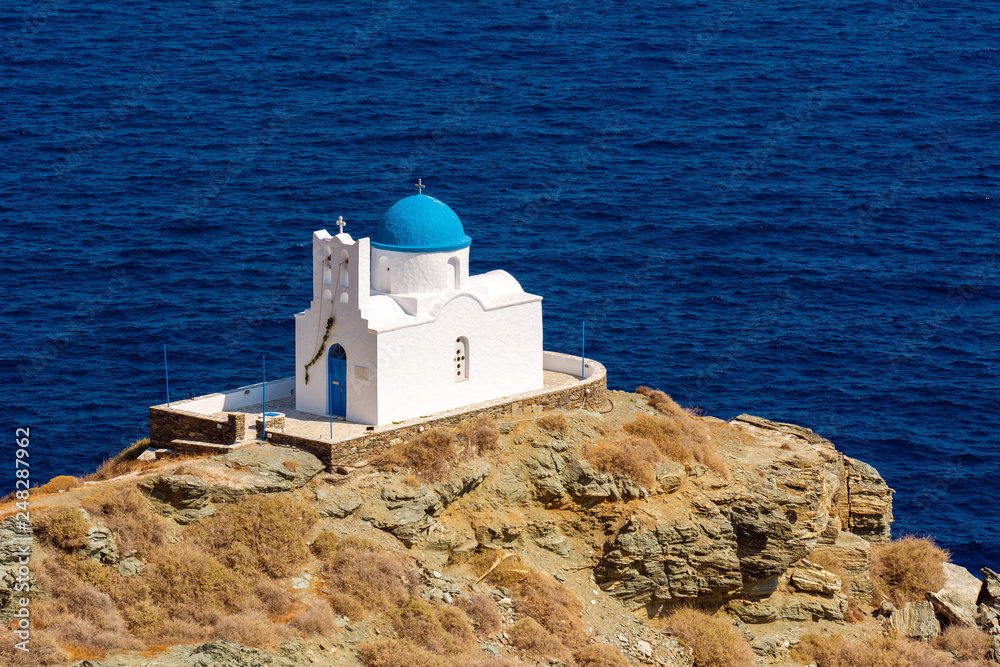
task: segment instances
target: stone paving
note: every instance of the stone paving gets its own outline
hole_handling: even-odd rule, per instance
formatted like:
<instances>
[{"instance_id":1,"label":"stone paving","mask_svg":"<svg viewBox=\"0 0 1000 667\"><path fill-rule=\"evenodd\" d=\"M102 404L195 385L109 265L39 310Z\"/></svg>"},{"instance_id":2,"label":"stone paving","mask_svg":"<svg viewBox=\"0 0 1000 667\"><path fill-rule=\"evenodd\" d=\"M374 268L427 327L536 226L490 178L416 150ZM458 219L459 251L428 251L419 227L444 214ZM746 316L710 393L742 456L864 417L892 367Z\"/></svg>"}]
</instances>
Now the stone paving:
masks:
<instances>
[{"instance_id":1,"label":"stone paving","mask_svg":"<svg viewBox=\"0 0 1000 667\"><path fill-rule=\"evenodd\" d=\"M337 442L351 439L368 433L389 431L403 427L509 402L523 400L542 395L580 383L581 376L545 370L543 388L431 414L397 423L375 426L371 432L368 426L335 418L331 424L330 417L296 411L294 397L269 400L266 405L267 412L279 412L285 415L285 426L281 431L294 435L321 441ZM264 406L258 403L233 409L227 412L244 413L260 417ZM256 437L256 419L248 417L245 441L254 441ZM220 412L212 416L225 418L226 412Z\"/></svg>"}]
</instances>

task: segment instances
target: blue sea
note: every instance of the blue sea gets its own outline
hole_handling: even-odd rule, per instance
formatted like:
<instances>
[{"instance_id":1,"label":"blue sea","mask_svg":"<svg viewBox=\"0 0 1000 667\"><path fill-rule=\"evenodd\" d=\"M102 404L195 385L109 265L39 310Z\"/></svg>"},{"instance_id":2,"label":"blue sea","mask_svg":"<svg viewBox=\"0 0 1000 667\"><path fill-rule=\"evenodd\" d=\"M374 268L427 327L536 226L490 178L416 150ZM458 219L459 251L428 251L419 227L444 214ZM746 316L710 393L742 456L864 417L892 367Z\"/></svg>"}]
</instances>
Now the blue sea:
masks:
<instances>
[{"instance_id":1,"label":"blue sea","mask_svg":"<svg viewBox=\"0 0 1000 667\"><path fill-rule=\"evenodd\" d=\"M264 355L269 377L293 375L293 314L309 305L311 232L343 216L354 237L373 234L382 212L421 182L458 213L472 239L472 272L504 268L544 299L546 349L577 353L586 322L586 352L606 364L613 389L650 385L722 419L744 412L808 426L879 469L895 491L896 533L931 534L965 567L1000 566L998 395L1000 391L1000 239L999 226L1000 4L985 0L803 2L684 0L668 3L329 2L12 0L0 6L0 241L3 247L0 370L5 428L0 487L14 487L14 428L30 427L31 480L87 471L147 432L148 406L166 401L163 348L166 344L174 399L260 381Z\"/></svg>"}]
</instances>

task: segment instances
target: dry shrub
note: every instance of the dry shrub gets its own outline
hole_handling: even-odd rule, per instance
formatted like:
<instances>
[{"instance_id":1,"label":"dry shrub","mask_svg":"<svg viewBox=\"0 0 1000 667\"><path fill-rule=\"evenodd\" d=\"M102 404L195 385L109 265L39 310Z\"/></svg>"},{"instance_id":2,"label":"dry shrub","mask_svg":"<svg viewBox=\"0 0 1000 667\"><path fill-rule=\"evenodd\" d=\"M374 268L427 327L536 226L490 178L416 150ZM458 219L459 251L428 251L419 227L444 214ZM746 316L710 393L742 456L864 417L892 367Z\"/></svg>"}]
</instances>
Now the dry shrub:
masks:
<instances>
[{"instance_id":1,"label":"dry shrub","mask_svg":"<svg viewBox=\"0 0 1000 667\"><path fill-rule=\"evenodd\" d=\"M910 601L923 601L927 592L940 590L945 584L943 564L949 560L949 554L937 546L931 539L911 536L904 536L885 545L873 547L870 567L871 577L878 591L897 605Z\"/></svg>"},{"instance_id":2,"label":"dry shrub","mask_svg":"<svg viewBox=\"0 0 1000 667\"><path fill-rule=\"evenodd\" d=\"M704 422L686 411L661 392L653 392L666 398L666 402L655 403L656 408L665 414L661 417L642 415L624 425L625 431L633 436L650 440L670 459L682 463L699 462L727 479L731 479L731 473L727 465L714 450L710 442L708 429Z\"/></svg>"},{"instance_id":3,"label":"dry shrub","mask_svg":"<svg viewBox=\"0 0 1000 667\"><path fill-rule=\"evenodd\" d=\"M606 644L593 644L581 648L574 652L574 657L577 663L577 667L628 667L628 662L618 649Z\"/></svg>"},{"instance_id":4,"label":"dry shrub","mask_svg":"<svg viewBox=\"0 0 1000 667\"><path fill-rule=\"evenodd\" d=\"M255 596L262 604L265 612L271 615L276 616L284 615L290 611L295 603L295 596L283 586L266 579L262 579L256 585L254 591Z\"/></svg>"},{"instance_id":5,"label":"dry shrub","mask_svg":"<svg viewBox=\"0 0 1000 667\"><path fill-rule=\"evenodd\" d=\"M323 569L323 574L333 593L351 597L359 607L367 611L386 612L407 604L420 586L420 574L405 556L384 551L374 544L359 538L345 538L328 558ZM330 602L337 611L351 618L356 618L344 607L343 598L331 597Z\"/></svg>"},{"instance_id":6,"label":"dry shrub","mask_svg":"<svg viewBox=\"0 0 1000 667\"><path fill-rule=\"evenodd\" d=\"M320 601L311 605L294 617L288 624L297 629L307 636L326 635L331 634L337 627L337 617L328 602Z\"/></svg>"},{"instance_id":7,"label":"dry shrub","mask_svg":"<svg viewBox=\"0 0 1000 667\"><path fill-rule=\"evenodd\" d=\"M485 417L479 417L467 430L466 436L469 443L475 453L493 452L499 448L499 441L500 433L499 429L493 421Z\"/></svg>"},{"instance_id":8,"label":"dry shrub","mask_svg":"<svg viewBox=\"0 0 1000 667\"><path fill-rule=\"evenodd\" d=\"M570 658L570 652L557 637L548 631L532 618L528 617L519 621L509 628L508 633L510 637L511 645L526 652L533 657L554 659L563 662L568 662Z\"/></svg>"},{"instance_id":9,"label":"dry shrub","mask_svg":"<svg viewBox=\"0 0 1000 667\"><path fill-rule=\"evenodd\" d=\"M531 617L559 639L564 645L573 648L581 646L587 641L581 616L583 605L572 589L562 585L549 575L528 569L515 558L506 558L487 578L496 585L507 588L514 601L516 611ZM489 554L474 559L472 565L484 572L496 558Z\"/></svg>"},{"instance_id":10,"label":"dry shrub","mask_svg":"<svg viewBox=\"0 0 1000 667\"><path fill-rule=\"evenodd\" d=\"M934 641L933 645L937 648L952 652L958 660L985 660L992 646L992 640L987 634L977 628L955 625L951 625L938 637Z\"/></svg>"},{"instance_id":11,"label":"dry shrub","mask_svg":"<svg viewBox=\"0 0 1000 667\"><path fill-rule=\"evenodd\" d=\"M831 550L825 550L819 549L809 554L808 559L809 561L838 576L841 580L846 593L848 589L848 582L845 567L842 559L837 553Z\"/></svg>"},{"instance_id":12,"label":"dry shrub","mask_svg":"<svg viewBox=\"0 0 1000 667\"><path fill-rule=\"evenodd\" d=\"M311 505L283 495L251 495L224 507L213 516L203 520L190 530L191 538L228 567L245 576L264 574L275 578L288 576L310 557L305 537L319 516Z\"/></svg>"},{"instance_id":13,"label":"dry shrub","mask_svg":"<svg viewBox=\"0 0 1000 667\"><path fill-rule=\"evenodd\" d=\"M664 625L680 642L693 650L694 662L700 667L753 667L756 663L754 654L749 645L732 624L723 619L714 617L690 608L681 608L664 620Z\"/></svg>"},{"instance_id":14,"label":"dry shrub","mask_svg":"<svg viewBox=\"0 0 1000 667\"><path fill-rule=\"evenodd\" d=\"M492 596L483 592L459 598L454 605L463 610L467 617L471 621L477 632L483 635L491 635L502 630L502 619Z\"/></svg>"},{"instance_id":15,"label":"dry shrub","mask_svg":"<svg viewBox=\"0 0 1000 667\"><path fill-rule=\"evenodd\" d=\"M616 477L629 479L641 486L651 488L656 482L655 473L656 465L663 460L663 456L658 448L648 439L629 437L612 442L585 447L584 458L589 461L596 470L614 475Z\"/></svg>"},{"instance_id":16,"label":"dry shrub","mask_svg":"<svg viewBox=\"0 0 1000 667\"><path fill-rule=\"evenodd\" d=\"M265 649L270 649L291 638L291 633L286 626L272 623L264 613L257 611L250 611L244 613L223 617L215 624L214 638L230 641L238 644Z\"/></svg>"},{"instance_id":17,"label":"dry shrub","mask_svg":"<svg viewBox=\"0 0 1000 667\"><path fill-rule=\"evenodd\" d=\"M222 613L239 611L246 606L246 599L254 582L252 578L238 576L209 554L186 541L164 548L157 559L148 565L143 577L149 586L150 600L171 617L186 621L213 623Z\"/></svg>"},{"instance_id":18,"label":"dry shrub","mask_svg":"<svg viewBox=\"0 0 1000 667\"><path fill-rule=\"evenodd\" d=\"M66 507L60 507L47 511L39 517L36 525L41 535L47 542L64 550L72 550L86 544L86 536L89 530L88 525L80 511L74 508Z\"/></svg>"},{"instance_id":19,"label":"dry shrub","mask_svg":"<svg viewBox=\"0 0 1000 667\"><path fill-rule=\"evenodd\" d=\"M527 663L517 659L511 658L485 658L487 659L476 660L470 663L461 665L463 667L528 667Z\"/></svg>"},{"instance_id":20,"label":"dry shrub","mask_svg":"<svg viewBox=\"0 0 1000 667\"><path fill-rule=\"evenodd\" d=\"M121 486L99 491L83 502L84 507L90 512L92 516L101 520L116 534L121 552L127 554L134 551L139 558L145 560L164 544L166 530L162 519L150 512L147 498L134 486Z\"/></svg>"},{"instance_id":21,"label":"dry shrub","mask_svg":"<svg viewBox=\"0 0 1000 667\"><path fill-rule=\"evenodd\" d=\"M104 481L134 471L148 469L156 466L156 462L136 460L151 444L148 437L131 444L124 450L102 464L97 471L84 478L88 481Z\"/></svg>"},{"instance_id":22,"label":"dry shrub","mask_svg":"<svg viewBox=\"0 0 1000 667\"><path fill-rule=\"evenodd\" d=\"M433 653L407 640L396 641L381 639L361 645L358 657L361 663L366 667L454 667L453 662L447 658Z\"/></svg>"},{"instance_id":23,"label":"dry shrub","mask_svg":"<svg viewBox=\"0 0 1000 667\"><path fill-rule=\"evenodd\" d=\"M69 658L48 632L37 627L31 629L29 641L26 647L28 651L19 650L15 645L23 640L7 627L0 625L0 664L7 665L11 667L45 667L65 663Z\"/></svg>"},{"instance_id":24,"label":"dry shrub","mask_svg":"<svg viewBox=\"0 0 1000 667\"><path fill-rule=\"evenodd\" d=\"M569 423L565 415L561 414L550 414L542 417L537 420L538 425L542 428L546 430L558 432L564 432L569 428Z\"/></svg>"},{"instance_id":25,"label":"dry shrub","mask_svg":"<svg viewBox=\"0 0 1000 667\"><path fill-rule=\"evenodd\" d=\"M93 586L86 583L66 566L72 563L71 556L61 555L57 557L49 556L33 561L37 585L49 595L33 600L33 620L37 627L46 630L51 638L63 645L99 651L130 649L139 648L139 643L129 635L125 621L110 597Z\"/></svg>"},{"instance_id":26,"label":"dry shrub","mask_svg":"<svg viewBox=\"0 0 1000 667\"><path fill-rule=\"evenodd\" d=\"M324 531L317 536L309 546L310 549L317 558L323 560L330 556L337 548L341 540L335 533L328 531Z\"/></svg>"},{"instance_id":27,"label":"dry shrub","mask_svg":"<svg viewBox=\"0 0 1000 667\"><path fill-rule=\"evenodd\" d=\"M53 478L38 488L34 493L41 494L48 494L57 493L72 489L81 485L81 480L73 476L64 475Z\"/></svg>"},{"instance_id":28,"label":"dry shrub","mask_svg":"<svg viewBox=\"0 0 1000 667\"><path fill-rule=\"evenodd\" d=\"M923 643L906 640L896 640L881 638L864 644L851 642L839 635L825 635L807 634L802 637L798 646L793 651L790 657L802 663L814 663L819 667L946 667L953 664L952 660L945 655L936 652Z\"/></svg>"},{"instance_id":29,"label":"dry shrub","mask_svg":"<svg viewBox=\"0 0 1000 667\"><path fill-rule=\"evenodd\" d=\"M474 646L475 638L470 625L463 612L456 608L430 604L419 599L413 599L407 605L390 613L391 621L394 629L399 637L410 641L436 654L460 655L468 653Z\"/></svg>"},{"instance_id":30,"label":"dry shrub","mask_svg":"<svg viewBox=\"0 0 1000 667\"><path fill-rule=\"evenodd\" d=\"M332 609L337 613L351 620L357 620L366 616L367 612L358 599L351 595L337 592L333 592L328 597L328 601Z\"/></svg>"},{"instance_id":31,"label":"dry shrub","mask_svg":"<svg viewBox=\"0 0 1000 667\"><path fill-rule=\"evenodd\" d=\"M397 465L408 468L431 480L443 479L450 470L449 460L456 454L456 432L447 428L435 428L419 434L408 440L393 447L373 459L374 465L383 470Z\"/></svg>"}]
</instances>

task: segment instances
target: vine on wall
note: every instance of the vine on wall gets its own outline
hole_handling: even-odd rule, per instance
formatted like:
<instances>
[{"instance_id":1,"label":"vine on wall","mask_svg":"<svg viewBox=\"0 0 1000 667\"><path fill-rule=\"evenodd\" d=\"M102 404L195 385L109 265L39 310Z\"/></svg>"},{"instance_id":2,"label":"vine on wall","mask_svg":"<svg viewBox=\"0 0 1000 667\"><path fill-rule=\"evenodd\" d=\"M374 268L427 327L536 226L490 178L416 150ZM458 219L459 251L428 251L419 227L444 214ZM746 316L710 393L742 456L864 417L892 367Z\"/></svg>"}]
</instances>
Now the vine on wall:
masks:
<instances>
[{"instance_id":1,"label":"vine on wall","mask_svg":"<svg viewBox=\"0 0 1000 667\"><path fill-rule=\"evenodd\" d=\"M305 383L308 384L309 380L309 368L319 360L325 350L329 336L330 331L334 323L334 317L330 316L327 321L325 333L322 338L321 345L312 359L305 366L305 376L304 374Z\"/></svg>"}]
</instances>

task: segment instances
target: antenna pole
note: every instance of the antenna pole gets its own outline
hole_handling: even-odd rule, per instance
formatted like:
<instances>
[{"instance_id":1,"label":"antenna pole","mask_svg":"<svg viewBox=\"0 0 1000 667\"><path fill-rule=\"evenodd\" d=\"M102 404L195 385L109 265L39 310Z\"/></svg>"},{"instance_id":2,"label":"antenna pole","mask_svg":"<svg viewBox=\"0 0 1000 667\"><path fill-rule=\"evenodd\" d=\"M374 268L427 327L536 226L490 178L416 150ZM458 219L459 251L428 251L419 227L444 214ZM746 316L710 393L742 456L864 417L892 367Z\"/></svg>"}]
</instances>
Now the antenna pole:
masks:
<instances>
[{"instance_id":1,"label":"antenna pole","mask_svg":"<svg viewBox=\"0 0 1000 667\"><path fill-rule=\"evenodd\" d=\"M167 403L168 409L170 406L169 381L169 377L167 359L167 347L165 343L163 347L164 351L164 355L165 377L166 383Z\"/></svg>"}]
</instances>

